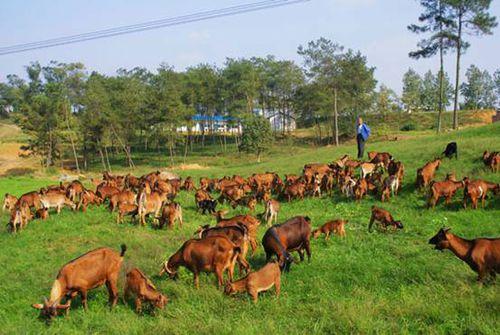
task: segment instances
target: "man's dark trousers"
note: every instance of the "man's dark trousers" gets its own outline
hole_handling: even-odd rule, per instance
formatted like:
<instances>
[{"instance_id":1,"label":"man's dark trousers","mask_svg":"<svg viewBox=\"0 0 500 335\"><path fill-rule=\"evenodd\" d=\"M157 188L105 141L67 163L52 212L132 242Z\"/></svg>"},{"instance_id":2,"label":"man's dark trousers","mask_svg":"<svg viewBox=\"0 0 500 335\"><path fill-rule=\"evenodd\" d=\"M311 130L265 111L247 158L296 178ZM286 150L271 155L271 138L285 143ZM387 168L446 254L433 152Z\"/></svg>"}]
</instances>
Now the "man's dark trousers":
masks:
<instances>
[{"instance_id":1,"label":"man's dark trousers","mask_svg":"<svg viewBox=\"0 0 500 335\"><path fill-rule=\"evenodd\" d=\"M365 140L364 140L362 135L360 134L357 135L358 154L358 159L362 159L364 154L364 150Z\"/></svg>"}]
</instances>

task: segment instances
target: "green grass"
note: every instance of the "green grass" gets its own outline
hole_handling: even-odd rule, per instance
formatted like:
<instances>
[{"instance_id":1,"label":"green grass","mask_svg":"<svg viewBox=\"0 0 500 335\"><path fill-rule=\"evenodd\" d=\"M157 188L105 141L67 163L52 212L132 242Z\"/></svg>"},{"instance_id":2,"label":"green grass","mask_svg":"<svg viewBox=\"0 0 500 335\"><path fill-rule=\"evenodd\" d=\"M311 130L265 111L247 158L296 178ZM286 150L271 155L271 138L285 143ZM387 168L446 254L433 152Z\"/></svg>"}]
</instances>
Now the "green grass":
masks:
<instances>
[{"instance_id":1,"label":"green grass","mask_svg":"<svg viewBox=\"0 0 500 335\"><path fill-rule=\"evenodd\" d=\"M5 230L8 214L1 215L0 247L0 334L29 333L92 333L111 334L174 333L298 334L311 333L393 333L457 334L462 333L493 334L498 332L500 321L500 291L498 285L479 287L475 282L476 274L449 252L441 253L433 250L426 242L443 225L452 227L453 232L468 238L500 235L500 203L498 198L488 199L486 209L464 210L459 206L461 191L455 198L452 206L447 207L440 203L434 211L425 209L425 196L413 189L416 169L440 153L451 139L459 143L459 160L444 160L436 179L442 179L447 172L454 171L459 179L464 175L499 182L500 176L486 170L479 158L484 149L498 149L500 123L438 136L431 136L403 141L368 143L368 149L389 151L405 163L406 175L402 195L383 205L405 224L405 229L396 233L366 232L371 205L381 203L371 197L358 204L338 195L283 204L280 221L295 215L309 215L315 227L330 219L339 217L349 219L345 240L334 237L328 243L320 239L312 241L312 261L293 265L291 271L283 276L282 295L276 300L273 292L261 294L258 304L254 305L246 295L226 297L216 288L214 275L201 276L199 291L193 287L191 273L182 268L178 282L156 276L163 261L180 247L183 241L190 238L199 225L214 222L212 218L195 213L193 194L182 192L178 198L184 209L185 227L159 231L130 224L116 225L114 216L103 208L92 208L86 213L75 213L65 210L43 222L33 221L20 234L12 235ZM68 317L58 317L49 328L37 318L38 313L29 306L48 294L59 268L69 260L93 248L107 246L117 249L122 242L128 246L124 268L140 267L171 300L166 308L155 315L137 316L130 306L121 303L111 312L107 306L107 294L104 287L90 292L89 311L84 312L78 301L73 307ZM299 173L304 163L330 161L344 154L355 154L354 145L334 148L277 150L258 165L247 156L218 159L227 163L211 164L208 170L178 171L182 176L217 176L239 174L246 176L254 172L273 171L280 173ZM45 185L51 181L26 177L0 178L0 190L18 195ZM255 269L264 263L264 254L261 246L256 255L249 259ZM139 171L147 171L150 167L142 166ZM260 227L260 237L266 228Z\"/></svg>"}]
</instances>

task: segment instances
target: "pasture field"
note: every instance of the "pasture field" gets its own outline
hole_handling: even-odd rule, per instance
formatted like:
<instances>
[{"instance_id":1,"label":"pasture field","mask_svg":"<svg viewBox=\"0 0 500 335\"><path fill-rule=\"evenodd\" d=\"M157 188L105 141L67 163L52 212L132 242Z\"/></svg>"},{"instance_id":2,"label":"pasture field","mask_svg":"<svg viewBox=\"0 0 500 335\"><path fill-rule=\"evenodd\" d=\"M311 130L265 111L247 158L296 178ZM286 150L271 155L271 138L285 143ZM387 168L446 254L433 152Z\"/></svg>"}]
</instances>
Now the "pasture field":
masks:
<instances>
[{"instance_id":1,"label":"pasture field","mask_svg":"<svg viewBox=\"0 0 500 335\"><path fill-rule=\"evenodd\" d=\"M367 143L368 150L388 151L405 164L406 175L401 195L384 204L370 196L359 203L346 199L337 192L330 196L282 204L279 222L296 215L308 215L316 227L333 218L349 219L346 239L332 238L326 243L322 238L312 241L312 261L292 265L291 271L282 277L282 295L276 299L273 290L260 296L258 303L254 305L248 296L226 297L216 288L214 275L201 275L199 289L194 289L191 273L181 267L178 281L156 277L162 264L201 225L216 222L213 218L196 213L193 193L181 192L177 199L183 207L185 225L171 230L155 230L150 227L139 227L127 221L120 226L115 223L116 216L103 207L90 209L85 213L64 210L60 215L53 215L46 221L32 221L24 231L14 236L6 231L7 213L2 213L0 235L0 334L43 333L66 334L140 334L144 333L169 334L264 334L348 333L363 334L379 333L466 334L496 334L500 326L500 284L480 286L476 283L476 274L450 252L437 252L426 242L443 226L452 227L452 232L467 238L500 236L500 199L489 197L485 209L465 210L461 207L462 191L458 192L451 206L445 206L442 202L433 210L426 209L426 194L414 190L415 170L442 152L447 142L454 140L459 144L459 159L444 160L436 179L443 179L447 172L454 171L459 179L465 176L500 182L500 175L487 171L480 158L484 149L499 150L500 128L499 123L436 136L432 135L400 141ZM68 317L59 317L49 326L37 319L38 312L29 306L47 296L60 267L68 261L91 249L107 245L117 250L122 242L128 246L123 268L140 267L171 300L166 308L154 314L137 315L131 306L120 302L114 310L109 310L105 287L89 292L89 310L85 312L76 298ZM181 176L210 177L239 174L245 177L255 172L299 173L304 163L332 161L344 154L355 155L355 145L314 149L284 150L268 155L260 165L246 157L200 170L177 171ZM367 228L372 204L381 205L404 223L404 231L384 233L379 231L368 233ZM0 191L19 195L55 181L24 176L0 178ZM264 253L261 246L255 255L248 258L253 268L258 268L264 264ZM237 209L229 211L231 216L247 210ZM142 165L138 174L153 169ZM260 238L266 229L263 224L259 232ZM260 205L256 212L263 212Z\"/></svg>"}]
</instances>

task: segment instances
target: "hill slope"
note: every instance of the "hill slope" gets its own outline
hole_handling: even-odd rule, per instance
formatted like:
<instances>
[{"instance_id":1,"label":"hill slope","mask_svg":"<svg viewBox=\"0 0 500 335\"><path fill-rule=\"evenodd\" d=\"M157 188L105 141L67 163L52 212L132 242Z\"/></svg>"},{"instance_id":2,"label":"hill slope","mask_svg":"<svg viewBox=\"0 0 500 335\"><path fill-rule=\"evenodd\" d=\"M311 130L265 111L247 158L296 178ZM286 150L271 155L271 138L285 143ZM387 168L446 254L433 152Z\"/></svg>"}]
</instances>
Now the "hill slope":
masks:
<instances>
[{"instance_id":1,"label":"hill slope","mask_svg":"<svg viewBox=\"0 0 500 335\"><path fill-rule=\"evenodd\" d=\"M229 299L216 289L213 275L201 277L199 291L193 287L191 274L182 268L178 281L154 277L161 265L200 225L214 222L213 218L195 213L193 194L182 192L177 199L184 207L185 227L160 231L128 224L116 225L114 216L103 208L92 208L86 213L75 213L65 210L59 215L53 215L46 221L32 221L22 233L15 236L8 234L4 228L0 231L0 264L0 322L5 333L223 333L249 334L256 333L496 333L500 320L500 289L498 285L479 287L475 282L475 273L449 252L438 253L426 242L442 225L450 226L456 234L470 238L481 236L500 236L500 203L498 198L489 198L485 209L465 210L460 208L461 191L449 207L439 204L434 211L425 209L425 194L414 191L413 184L416 169L440 153L448 141L455 140L459 145L459 160L445 160L436 179L442 179L447 172L454 171L459 179L464 175L500 182L500 174L494 174L485 169L479 158L484 149L499 150L500 123L458 132L403 141L368 143L368 150L386 150L405 163L406 174L402 195L383 205L405 224L405 229L396 233L367 232L371 204L382 204L372 196L358 204L339 195L283 204L280 221L295 215L309 215L315 227L329 219L341 217L349 220L346 239L332 238L328 243L321 239L312 241L312 261L293 265L291 271L283 276L282 295L276 299L273 293L262 294L256 306L244 295ZM125 268L137 266L151 276L157 287L169 296L171 303L155 316L137 316L130 307L122 304L112 311L107 308L107 295L104 287L89 294L89 312L84 312L79 303L75 304L67 318L60 317L48 328L36 318L37 312L29 306L49 293L51 285L60 267L69 260L93 248L107 246L118 249L121 242L128 245ZM304 149L278 154L259 164L244 160L228 166L221 164L206 170L177 171L184 176L217 176L237 174L246 176L254 172L275 171L281 173L300 173L303 163L331 161L346 153L352 155L356 152L353 145L336 148ZM0 190L18 195L45 185L48 181L24 177L0 178ZM264 254L261 246L256 255L249 258L253 268L259 268L264 262ZM9 217L5 214L1 218L3 228ZM263 235L265 228L261 227L259 235ZM240 212L231 210L230 215Z\"/></svg>"}]
</instances>

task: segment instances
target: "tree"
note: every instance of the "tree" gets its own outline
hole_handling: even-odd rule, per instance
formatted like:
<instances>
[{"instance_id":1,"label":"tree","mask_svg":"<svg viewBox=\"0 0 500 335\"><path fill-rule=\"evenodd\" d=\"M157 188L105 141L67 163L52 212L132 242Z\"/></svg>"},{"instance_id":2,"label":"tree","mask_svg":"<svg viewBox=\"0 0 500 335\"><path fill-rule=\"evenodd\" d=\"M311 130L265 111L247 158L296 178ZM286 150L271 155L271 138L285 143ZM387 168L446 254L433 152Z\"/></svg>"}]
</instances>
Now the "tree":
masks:
<instances>
[{"instance_id":1,"label":"tree","mask_svg":"<svg viewBox=\"0 0 500 335\"><path fill-rule=\"evenodd\" d=\"M412 111L416 111L421 108L422 86L423 86L422 79L419 74L410 68L403 76L403 84L402 101L405 106L408 113Z\"/></svg>"},{"instance_id":2,"label":"tree","mask_svg":"<svg viewBox=\"0 0 500 335\"><path fill-rule=\"evenodd\" d=\"M370 101L376 82L373 76L374 68L367 66L366 57L362 56L361 53L350 50L344 53L344 47L329 40L324 38L317 39L319 40L309 42L307 47L299 46L298 50L298 54L304 57L304 64L307 70L306 75L312 80L316 82L322 87L330 92L333 103L333 137L336 145L339 145L339 131L338 112L339 108L352 117L353 115L370 107L372 101Z\"/></svg>"},{"instance_id":3,"label":"tree","mask_svg":"<svg viewBox=\"0 0 500 335\"><path fill-rule=\"evenodd\" d=\"M486 70L482 71L474 65L471 65L466 72L467 81L461 84L461 93L464 99L463 108L469 109L494 108L496 100L495 91L495 85L492 77Z\"/></svg>"},{"instance_id":4,"label":"tree","mask_svg":"<svg viewBox=\"0 0 500 335\"><path fill-rule=\"evenodd\" d=\"M272 142L273 137L271 128L269 123L267 119L262 116L258 115L250 115L245 118L243 122L243 130L241 139L240 150L253 153L257 155L257 162L260 162L261 158L261 154L268 149Z\"/></svg>"},{"instance_id":5,"label":"tree","mask_svg":"<svg viewBox=\"0 0 500 335\"><path fill-rule=\"evenodd\" d=\"M255 65L259 78L260 83L259 88L259 105L261 110L267 113L266 117L271 118L272 116L276 120L281 122L280 126L283 132L290 128L289 121L295 118L294 97L299 87L304 84L304 75L301 68L291 61L278 61L272 55L265 58L252 58L252 61Z\"/></svg>"},{"instance_id":6,"label":"tree","mask_svg":"<svg viewBox=\"0 0 500 335\"><path fill-rule=\"evenodd\" d=\"M491 35L494 29L497 25L496 17L489 14L488 11L491 4L491 0L446 0L453 14L455 20L454 25L454 37L456 52L456 63L455 86L454 98L453 121L453 128L458 129L458 100L459 88L460 66L461 56L471 44L464 39L464 34L483 35Z\"/></svg>"},{"instance_id":7,"label":"tree","mask_svg":"<svg viewBox=\"0 0 500 335\"><path fill-rule=\"evenodd\" d=\"M400 111L399 99L396 93L385 85L381 83L379 90L375 94L375 109L377 112L385 115L386 114L398 112Z\"/></svg>"},{"instance_id":8,"label":"tree","mask_svg":"<svg viewBox=\"0 0 500 335\"><path fill-rule=\"evenodd\" d=\"M437 79L435 75L429 70L424 75L422 83L421 102L423 111L433 111L438 109L440 103L439 99L440 95L440 91L436 89L435 84Z\"/></svg>"},{"instance_id":9,"label":"tree","mask_svg":"<svg viewBox=\"0 0 500 335\"><path fill-rule=\"evenodd\" d=\"M494 74L493 79L494 83L496 100L495 102L497 105L500 104L500 70L496 70Z\"/></svg>"},{"instance_id":10,"label":"tree","mask_svg":"<svg viewBox=\"0 0 500 335\"><path fill-rule=\"evenodd\" d=\"M442 118L442 114L444 107L444 62L443 57L447 50L452 48L453 44L452 37L450 30L453 24L449 8L444 0L420 0L420 4L424 9L418 19L421 25L413 24L407 27L409 30L417 34L426 33L432 33L429 37L421 40L418 44L418 50L409 53L410 57L415 59L432 57L439 52L440 64L438 75L438 80L439 84L438 91L438 107L437 132L439 133L441 129Z\"/></svg>"}]
</instances>

